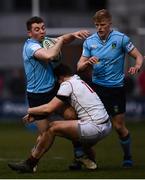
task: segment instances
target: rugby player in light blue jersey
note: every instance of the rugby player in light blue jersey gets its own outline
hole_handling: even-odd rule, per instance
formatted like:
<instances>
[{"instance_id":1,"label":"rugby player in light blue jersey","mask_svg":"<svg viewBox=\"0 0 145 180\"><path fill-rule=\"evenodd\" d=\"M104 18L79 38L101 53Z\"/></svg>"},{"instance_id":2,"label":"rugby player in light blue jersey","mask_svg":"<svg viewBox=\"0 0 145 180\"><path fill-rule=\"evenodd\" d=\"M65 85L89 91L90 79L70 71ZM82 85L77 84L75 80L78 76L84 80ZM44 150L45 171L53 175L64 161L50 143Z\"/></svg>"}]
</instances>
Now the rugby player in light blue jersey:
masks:
<instances>
[{"instance_id":1,"label":"rugby player in light blue jersey","mask_svg":"<svg viewBox=\"0 0 145 180\"><path fill-rule=\"evenodd\" d=\"M112 18L110 14L107 10L103 9L95 13L93 20L96 27L97 32L92 35L86 39L83 45L83 50L82 55L78 63L78 71L86 70L91 64L92 70L92 85L95 90L104 104L109 114L112 118L112 122L119 136L120 142L123 149L124 154L123 161L123 167L132 167L133 163L130 147L131 145L131 141L130 134L125 124L125 116L126 104L124 82L124 78L125 76L124 71L125 55L127 54L135 59L135 65L129 68L128 72L132 75L136 74L140 69L143 62L143 58L141 54L131 41L129 37L122 33L114 30L111 28L112 22Z\"/></svg>"},{"instance_id":2,"label":"rugby player in light blue jersey","mask_svg":"<svg viewBox=\"0 0 145 180\"><path fill-rule=\"evenodd\" d=\"M47 49L42 47L42 42L44 39L46 35L46 29L45 24L42 18L38 17L31 17L26 23L28 38L25 42L23 49L23 53L24 67L26 75L27 85L27 94L28 102L30 107L34 107L47 103L55 96L58 89L55 77L51 63L54 58L54 57L58 55L63 44L66 44L71 42L76 39L83 39L87 37L88 37L89 33L87 30L82 30L75 32L63 35L57 38L56 37L56 42L54 46L50 48ZM49 124L48 117L47 115L38 116L40 115L34 117L36 121L35 121L39 131L40 135L47 129ZM70 117L72 119L76 118L75 113L75 111L69 106L65 112L67 112L66 115ZM39 141L40 136L39 136L37 140Z\"/></svg>"}]
</instances>

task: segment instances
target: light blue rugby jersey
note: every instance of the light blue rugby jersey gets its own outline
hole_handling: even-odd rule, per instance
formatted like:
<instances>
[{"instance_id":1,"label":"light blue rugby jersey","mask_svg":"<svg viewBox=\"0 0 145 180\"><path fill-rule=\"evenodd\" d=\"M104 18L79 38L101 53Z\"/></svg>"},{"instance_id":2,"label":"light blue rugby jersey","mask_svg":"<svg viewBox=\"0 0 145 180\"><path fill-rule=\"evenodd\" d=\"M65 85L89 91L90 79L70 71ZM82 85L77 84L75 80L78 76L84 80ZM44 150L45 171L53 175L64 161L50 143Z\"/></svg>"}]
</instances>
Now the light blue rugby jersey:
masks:
<instances>
[{"instance_id":1,"label":"light blue rugby jersey","mask_svg":"<svg viewBox=\"0 0 145 180\"><path fill-rule=\"evenodd\" d=\"M86 39L83 45L83 49L82 56L87 57L95 56L99 59L98 63L93 65L92 79L93 83L107 87L119 87L123 86L124 78L124 68L125 54L130 52L130 51L134 49L134 46L128 37L124 34L117 31L112 30L109 35L106 41L104 42L102 41L98 35L98 33L95 33Z\"/></svg>"},{"instance_id":2,"label":"light blue rugby jersey","mask_svg":"<svg viewBox=\"0 0 145 180\"><path fill-rule=\"evenodd\" d=\"M55 85L55 78L53 72L53 70L50 64L50 63L45 62L43 61L39 61L33 56L36 50L42 48L41 44L37 41L33 39L27 39L24 45L23 49L23 53L24 67L26 75L27 81L27 90L28 92L39 93L49 92Z\"/></svg>"}]
</instances>

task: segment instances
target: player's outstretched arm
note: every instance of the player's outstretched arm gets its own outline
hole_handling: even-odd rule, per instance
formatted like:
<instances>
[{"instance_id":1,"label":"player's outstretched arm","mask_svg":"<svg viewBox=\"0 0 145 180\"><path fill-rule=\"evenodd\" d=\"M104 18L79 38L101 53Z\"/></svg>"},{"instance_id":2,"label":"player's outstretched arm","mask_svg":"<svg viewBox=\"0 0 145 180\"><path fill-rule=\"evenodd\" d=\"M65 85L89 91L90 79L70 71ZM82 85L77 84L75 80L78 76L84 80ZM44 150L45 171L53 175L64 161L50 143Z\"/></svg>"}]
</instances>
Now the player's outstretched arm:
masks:
<instances>
[{"instance_id":1,"label":"player's outstretched arm","mask_svg":"<svg viewBox=\"0 0 145 180\"><path fill-rule=\"evenodd\" d=\"M54 97L49 103L35 107L31 108L28 109L28 114L33 115L38 115L49 114L55 111L60 108L64 104L63 101L62 101L56 97Z\"/></svg>"},{"instance_id":2,"label":"player's outstretched arm","mask_svg":"<svg viewBox=\"0 0 145 180\"><path fill-rule=\"evenodd\" d=\"M71 33L66 34L62 36L64 39L64 44L66 44L70 43L76 39L81 39L79 40L84 39L86 39L90 34L91 33L87 30L81 30L79 31L78 31Z\"/></svg>"}]
</instances>

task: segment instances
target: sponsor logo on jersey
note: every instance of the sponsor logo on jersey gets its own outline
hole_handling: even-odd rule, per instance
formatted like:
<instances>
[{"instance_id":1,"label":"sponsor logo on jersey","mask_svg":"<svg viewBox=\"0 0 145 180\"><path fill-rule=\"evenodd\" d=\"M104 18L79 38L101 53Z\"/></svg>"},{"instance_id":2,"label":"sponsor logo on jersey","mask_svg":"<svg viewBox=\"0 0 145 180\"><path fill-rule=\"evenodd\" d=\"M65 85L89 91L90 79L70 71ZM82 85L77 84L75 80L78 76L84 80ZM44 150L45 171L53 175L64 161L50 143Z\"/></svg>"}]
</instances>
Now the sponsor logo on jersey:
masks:
<instances>
[{"instance_id":1,"label":"sponsor logo on jersey","mask_svg":"<svg viewBox=\"0 0 145 180\"><path fill-rule=\"evenodd\" d=\"M96 44L92 44L91 47L91 49L96 49L97 47L97 45Z\"/></svg>"}]
</instances>

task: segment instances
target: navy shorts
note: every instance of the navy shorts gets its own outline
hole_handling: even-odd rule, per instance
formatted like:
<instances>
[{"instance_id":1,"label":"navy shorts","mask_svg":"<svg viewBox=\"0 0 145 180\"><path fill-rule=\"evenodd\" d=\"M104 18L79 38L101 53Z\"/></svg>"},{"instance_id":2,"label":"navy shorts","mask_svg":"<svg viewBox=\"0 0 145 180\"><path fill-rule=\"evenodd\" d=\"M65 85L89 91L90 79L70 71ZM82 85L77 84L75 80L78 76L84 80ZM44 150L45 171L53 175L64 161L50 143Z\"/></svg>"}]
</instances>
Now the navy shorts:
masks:
<instances>
[{"instance_id":1,"label":"navy shorts","mask_svg":"<svg viewBox=\"0 0 145 180\"><path fill-rule=\"evenodd\" d=\"M29 107L34 107L39 106L45 104L49 102L56 96L59 86L57 84L51 91L44 93L33 93L27 92L27 96ZM33 117L35 117L35 120L39 120L44 119L48 117L47 115L38 115Z\"/></svg>"},{"instance_id":2,"label":"navy shorts","mask_svg":"<svg viewBox=\"0 0 145 180\"><path fill-rule=\"evenodd\" d=\"M92 84L91 86L95 91L98 95L103 103L109 115L113 117L114 116L120 114L125 113L126 109L126 102L125 87L113 87L113 88L101 86L96 84Z\"/></svg>"}]
</instances>

